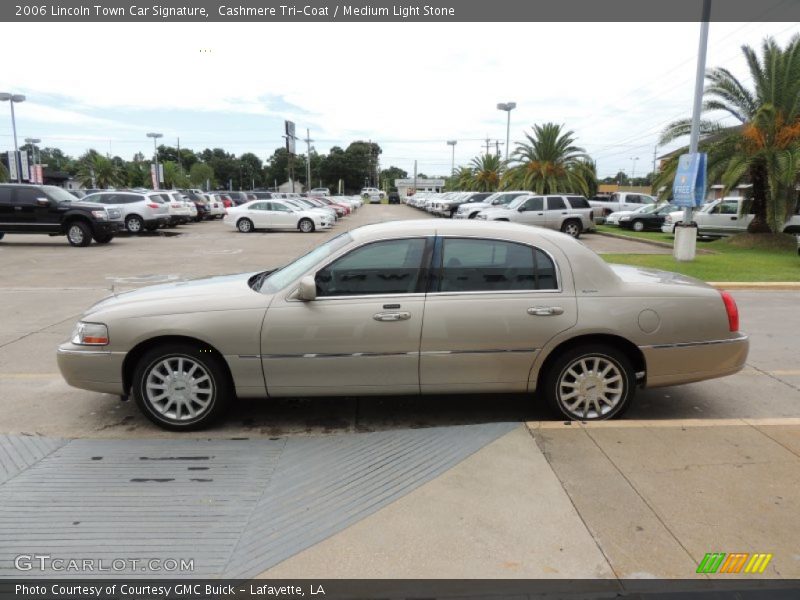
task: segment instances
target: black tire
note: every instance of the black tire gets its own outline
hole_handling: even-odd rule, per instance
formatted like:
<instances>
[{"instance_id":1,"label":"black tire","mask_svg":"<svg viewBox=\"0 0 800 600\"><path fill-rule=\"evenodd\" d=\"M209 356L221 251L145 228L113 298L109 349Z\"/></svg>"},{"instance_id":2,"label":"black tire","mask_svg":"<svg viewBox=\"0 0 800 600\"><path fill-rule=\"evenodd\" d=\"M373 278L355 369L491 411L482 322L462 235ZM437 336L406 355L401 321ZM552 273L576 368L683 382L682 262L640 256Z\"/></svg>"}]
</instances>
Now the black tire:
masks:
<instances>
[{"instance_id":1,"label":"black tire","mask_svg":"<svg viewBox=\"0 0 800 600\"><path fill-rule=\"evenodd\" d=\"M148 350L139 360L134 370L131 390L138 407L147 418L162 428L174 431L190 431L207 427L222 415L233 399L233 385L224 362L214 353L202 348L186 343L168 343ZM183 380L171 381L170 378L179 374L177 370L164 370L163 361L170 361L175 367L182 358L185 370L193 365L198 365L198 369L193 372L202 372L201 380L194 389L207 400L207 405L195 415L182 418L181 411L187 411L186 406L190 401L175 400L169 397L163 400L166 406L158 407L158 390L148 391L148 381L164 381L163 385L172 391L172 395L179 394L188 388ZM181 371L185 378L191 377L185 371ZM175 406L171 414L169 409L171 405Z\"/></svg>"},{"instance_id":2,"label":"black tire","mask_svg":"<svg viewBox=\"0 0 800 600\"><path fill-rule=\"evenodd\" d=\"M5 234L4 232L0 232L0 240L2 240Z\"/></svg>"},{"instance_id":3,"label":"black tire","mask_svg":"<svg viewBox=\"0 0 800 600\"><path fill-rule=\"evenodd\" d=\"M561 227L561 231L567 234L576 239L579 238L582 231L582 226L579 220L572 219L568 219L563 223Z\"/></svg>"},{"instance_id":4,"label":"black tire","mask_svg":"<svg viewBox=\"0 0 800 600\"><path fill-rule=\"evenodd\" d=\"M451 209L450 212L449 218L453 219L455 217L455 213L456 215L458 209L456 207L455 209Z\"/></svg>"},{"instance_id":5,"label":"black tire","mask_svg":"<svg viewBox=\"0 0 800 600\"><path fill-rule=\"evenodd\" d=\"M126 230L130 233L137 234L141 232L144 228L144 222L142 218L138 215L129 215L125 220L125 226Z\"/></svg>"},{"instance_id":6,"label":"black tire","mask_svg":"<svg viewBox=\"0 0 800 600\"><path fill-rule=\"evenodd\" d=\"M253 231L254 227L252 221L248 218L242 218L237 221L236 227L238 231L242 233L249 233Z\"/></svg>"},{"instance_id":7,"label":"black tire","mask_svg":"<svg viewBox=\"0 0 800 600\"><path fill-rule=\"evenodd\" d=\"M95 242L99 244L106 244L113 240L115 234L102 234L96 235L94 237Z\"/></svg>"},{"instance_id":8,"label":"black tire","mask_svg":"<svg viewBox=\"0 0 800 600\"><path fill-rule=\"evenodd\" d=\"M639 232L643 232L645 230L645 226L644 223L640 220L635 220L631 223L631 227L633 231Z\"/></svg>"},{"instance_id":9,"label":"black tire","mask_svg":"<svg viewBox=\"0 0 800 600\"><path fill-rule=\"evenodd\" d=\"M543 396L551 409L560 418L585 421L604 420L621 416L628 408L634 399L636 386L635 373L630 360L625 353L610 345L593 343L572 348L560 353L549 365L541 380L541 388L536 391ZM579 402L586 408L591 401L594 407L590 412L587 407L582 415L579 407L572 409L568 403L572 398L564 397L573 393L579 380L580 390L585 390L582 397L578 391L578 398L573 405ZM607 365L611 365L609 380L619 377L619 387L616 381L604 381L602 388L593 377L594 368L603 372ZM600 395L611 394L620 396L609 401L599 399L597 389L601 390ZM579 364L589 367L588 372ZM589 378L582 380L585 373ZM595 407L600 407L599 413ZM601 368L597 365L606 365Z\"/></svg>"},{"instance_id":10,"label":"black tire","mask_svg":"<svg viewBox=\"0 0 800 600\"><path fill-rule=\"evenodd\" d=\"M157 230L159 228L159 224L149 224L145 226L145 230L148 232L152 232Z\"/></svg>"},{"instance_id":11,"label":"black tire","mask_svg":"<svg viewBox=\"0 0 800 600\"><path fill-rule=\"evenodd\" d=\"M474 212L470 214L468 218L471 219L475 219L478 213L479 212Z\"/></svg>"},{"instance_id":12,"label":"black tire","mask_svg":"<svg viewBox=\"0 0 800 600\"><path fill-rule=\"evenodd\" d=\"M314 222L308 218L302 218L298 223L298 228L301 232L306 233L310 233L314 232L315 228Z\"/></svg>"},{"instance_id":13,"label":"black tire","mask_svg":"<svg viewBox=\"0 0 800 600\"><path fill-rule=\"evenodd\" d=\"M92 240L92 235L90 226L82 221L72 221L66 225L66 233L68 241L70 244L76 247L85 247L90 245Z\"/></svg>"}]
</instances>

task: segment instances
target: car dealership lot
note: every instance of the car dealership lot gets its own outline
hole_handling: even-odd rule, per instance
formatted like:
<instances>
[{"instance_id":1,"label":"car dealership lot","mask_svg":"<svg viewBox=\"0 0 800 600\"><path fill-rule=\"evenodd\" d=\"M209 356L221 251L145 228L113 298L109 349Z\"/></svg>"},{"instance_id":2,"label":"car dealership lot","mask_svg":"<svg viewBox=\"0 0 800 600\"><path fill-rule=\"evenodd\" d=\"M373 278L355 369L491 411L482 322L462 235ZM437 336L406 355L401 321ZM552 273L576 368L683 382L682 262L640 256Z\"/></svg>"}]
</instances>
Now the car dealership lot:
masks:
<instances>
[{"instance_id":1,"label":"car dealership lot","mask_svg":"<svg viewBox=\"0 0 800 600\"><path fill-rule=\"evenodd\" d=\"M9 236L0 244L0 323L0 433L94 442L100 437L130 447L154 438L176 440L247 438L244 442L314 437L347 438L356 433L394 434L414 430L517 423L513 430L496 439L437 479L416 482L421 486L350 527L334 531L325 541L316 541L266 574L273 576L514 576L627 577L644 574L687 578L707 550L775 552L773 575L798 576L800 564L788 541L798 537L796 513L800 503L800 376L797 335L785 324L795 322L799 293L735 291L743 329L751 335L751 353L744 371L724 379L641 392L624 420L586 426L556 422L543 405L522 396L491 396L289 399L239 402L221 424L200 434L179 435L160 430L145 419L131 402L67 387L56 370L55 350L85 308L115 290L215 274L262 270L282 264L347 228L376 221L429 216L403 205L367 205L326 232L239 233L217 221L132 237L119 236L110 245L74 249L58 238ZM656 247L587 234L580 241L603 252L658 251ZM463 554L458 564L432 560L419 537L433 530L442 549L460 548ZM528 528L552 523L552 532L541 537L512 534L521 522ZM394 552L386 555L372 531L391 530ZM498 551L497 560L479 550L477 539ZM451 509L464 497L472 499L460 512ZM661 552L647 554L654 543Z\"/></svg>"}]
</instances>

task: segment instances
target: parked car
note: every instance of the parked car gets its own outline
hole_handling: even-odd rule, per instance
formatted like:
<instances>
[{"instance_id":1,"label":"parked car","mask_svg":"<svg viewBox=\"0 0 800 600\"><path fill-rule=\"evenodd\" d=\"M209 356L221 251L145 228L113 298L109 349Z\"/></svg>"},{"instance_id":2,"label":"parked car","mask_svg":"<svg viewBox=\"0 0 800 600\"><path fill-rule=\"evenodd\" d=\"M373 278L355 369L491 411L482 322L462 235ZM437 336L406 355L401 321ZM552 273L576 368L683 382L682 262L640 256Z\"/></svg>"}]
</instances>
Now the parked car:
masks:
<instances>
[{"instance_id":1,"label":"parked car","mask_svg":"<svg viewBox=\"0 0 800 600\"><path fill-rule=\"evenodd\" d=\"M228 209L223 221L243 233L249 233L257 229L283 229L298 230L304 233L310 233L318 229L328 229L333 226L333 221L330 217L326 218L318 213L304 210L300 210L280 200L272 200L268 201L256 200L242 205Z\"/></svg>"},{"instance_id":2,"label":"parked car","mask_svg":"<svg viewBox=\"0 0 800 600\"><path fill-rule=\"evenodd\" d=\"M511 221L559 230L577 239L583 231L591 231L595 228L593 211L584 197L571 195L555 195L539 196L530 195L518 197L506 206L487 209L478 213L477 220Z\"/></svg>"},{"instance_id":3,"label":"parked car","mask_svg":"<svg viewBox=\"0 0 800 600\"><path fill-rule=\"evenodd\" d=\"M483 210L493 207L501 207L509 203L520 196L528 196L532 193L529 191L511 191L498 192L490 195L482 201L466 202L460 205L454 217L457 219L473 219Z\"/></svg>"},{"instance_id":4,"label":"parked car","mask_svg":"<svg viewBox=\"0 0 800 600\"><path fill-rule=\"evenodd\" d=\"M199 222L207 218L209 214L208 200L204 193L189 189L178 190L185 195L195 206L196 212L195 220Z\"/></svg>"},{"instance_id":5,"label":"parked car","mask_svg":"<svg viewBox=\"0 0 800 600\"><path fill-rule=\"evenodd\" d=\"M397 190L393 190L395 191L390 191L388 195L388 203L391 204L400 204L400 196Z\"/></svg>"},{"instance_id":6,"label":"parked car","mask_svg":"<svg viewBox=\"0 0 800 600\"><path fill-rule=\"evenodd\" d=\"M280 269L148 287L105 299L87 310L57 354L59 368L68 385L123 397L132 395L144 415L162 427L175 430L195 429L212 423L238 397L352 396L484 392L528 393L548 403L560 418L592 421L621 416L633 402L636 388L668 386L725 376L741 370L748 356L748 337L740 332L737 307L730 294L680 274L607 263L581 243L553 231L510 223L414 220L379 223L342 233Z\"/></svg>"},{"instance_id":7,"label":"parked car","mask_svg":"<svg viewBox=\"0 0 800 600\"><path fill-rule=\"evenodd\" d=\"M309 191L309 195L313 195L330 196L330 192L329 188L323 187L316 187L318 188L314 188Z\"/></svg>"},{"instance_id":8,"label":"parked car","mask_svg":"<svg viewBox=\"0 0 800 600\"><path fill-rule=\"evenodd\" d=\"M631 229L638 232L645 231L660 231L663 224L668 214L676 210L676 206L669 204L664 204L660 205L647 205L641 210L635 211L620 218L618 223L620 228Z\"/></svg>"},{"instance_id":9,"label":"parked car","mask_svg":"<svg viewBox=\"0 0 800 600\"><path fill-rule=\"evenodd\" d=\"M169 225L173 226L175 225L188 223L192 218L192 213L190 206L192 203L185 199L184 195L177 191L161 191L160 193L168 207L169 215ZM195 213L196 216L196 208Z\"/></svg>"},{"instance_id":10,"label":"parked car","mask_svg":"<svg viewBox=\"0 0 800 600\"><path fill-rule=\"evenodd\" d=\"M302 209L310 210L325 213L335 222L338 217L337 211L332 207L320 202L315 202L314 199L299 197L295 198L288 198L283 199L292 203Z\"/></svg>"},{"instance_id":11,"label":"parked car","mask_svg":"<svg viewBox=\"0 0 800 600\"><path fill-rule=\"evenodd\" d=\"M642 212L642 211L651 210L654 205L643 205L638 208L633 210L629 210L617 211L610 214L605 218L604 224L611 226L619 226L619 220L621 217Z\"/></svg>"},{"instance_id":12,"label":"parked car","mask_svg":"<svg viewBox=\"0 0 800 600\"><path fill-rule=\"evenodd\" d=\"M74 246L84 247L89 245L93 239L100 244L107 244L122 227L121 211L82 199L77 198L62 188L46 185L10 184L0 184L0 241L7 234L47 234L53 236L66 236L69 243Z\"/></svg>"},{"instance_id":13,"label":"parked car","mask_svg":"<svg viewBox=\"0 0 800 600\"><path fill-rule=\"evenodd\" d=\"M727 197L707 203L693 213L693 220L698 226L697 236L710 237L724 237L746 232L748 227L754 216L751 208L748 213L742 214L742 205L745 200L740 197ZM783 233L795 234L800 233L800 202L795 209L795 213L788 218L784 225ZM675 225L683 220L683 211L679 210L672 213L666 217L661 229L664 233L674 233Z\"/></svg>"},{"instance_id":14,"label":"parked car","mask_svg":"<svg viewBox=\"0 0 800 600\"><path fill-rule=\"evenodd\" d=\"M162 226L168 225L170 220L169 207L159 191L104 191L86 196L84 200L119 210L126 232L137 234L145 230L153 231Z\"/></svg>"},{"instance_id":15,"label":"parked car","mask_svg":"<svg viewBox=\"0 0 800 600\"><path fill-rule=\"evenodd\" d=\"M231 201L232 201L234 206L239 206L251 201L257 198L250 198L246 192L240 191L227 191L221 192L230 197Z\"/></svg>"},{"instance_id":16,"label":"parked car","mask_svg":"<svg viewBox=\"0 0 800 600\"><path fill-rule=\"evenodd\" d=\"M385 193L377 188L371 187L366 187L362 189L360 194L362 198L370 203L380 203L385 197Z\"/></svg>"},{"instance_id":17,"label":"parked car","mask_svg":"<svg viewBox=\"0 0 800 600\"><path fill-rule=\"evenodd\" d=\"M222 195L217 193L206 194L208 211L207 216L208 219L222 219L226 212L226 207ZM229 200L229 206L232 206L232 202Z\"/></svg>"},{"instance_id":18,"label":"parked car","mask_svg":"<svg viewBox=\"0 0 800 600\"><path fill-rule=\"evenodd\" d=\"M644 204L656 204L656 198L650 195L631 192L616 192L605 198L598 196L588 202L594 210L598 217L605 217L614 212L630 210L634 210L640 207Z\"/></svg>"}]
</instances>

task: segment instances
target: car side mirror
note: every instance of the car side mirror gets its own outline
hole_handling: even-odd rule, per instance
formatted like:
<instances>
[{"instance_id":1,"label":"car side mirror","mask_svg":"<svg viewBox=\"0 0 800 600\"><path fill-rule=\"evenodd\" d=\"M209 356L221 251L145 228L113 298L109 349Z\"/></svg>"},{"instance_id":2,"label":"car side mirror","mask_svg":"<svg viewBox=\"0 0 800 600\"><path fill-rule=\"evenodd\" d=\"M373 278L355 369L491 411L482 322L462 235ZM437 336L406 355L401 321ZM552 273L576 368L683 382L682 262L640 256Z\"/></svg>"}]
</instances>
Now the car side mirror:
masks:
<instances>
[{"instance_id":1,"label":"car side mirror","mask_svg":"<svg viewBox=\"0 0 800 600\"><path fill-rule=\"evenodd\" d=\"M520 207L516 210L519 212L525 212L526 210L526 208L524 207Z\"/></svg>"},{"instance_id":2,"label":"car side mirror","mask_svg":"<svg viewBox=\"0 0 800 600\"><path fill-rule=\"evenodd\" d=\"M316 282L314 276L305 276L300 281L298 289L298 298L303 301L313 301L316 297Z\"/></svg>"},{"instance_id":3,"label":"car side mirror","mask_svg":"<svg viewBox=\"0 0 800 600\"><path fill-rule=\"evenodd\" d=\"M44 197L38 197L36 200L37 204L41 206L47 206L50 204L50 200L48 198Z\"/></svg>"}]
</instances>

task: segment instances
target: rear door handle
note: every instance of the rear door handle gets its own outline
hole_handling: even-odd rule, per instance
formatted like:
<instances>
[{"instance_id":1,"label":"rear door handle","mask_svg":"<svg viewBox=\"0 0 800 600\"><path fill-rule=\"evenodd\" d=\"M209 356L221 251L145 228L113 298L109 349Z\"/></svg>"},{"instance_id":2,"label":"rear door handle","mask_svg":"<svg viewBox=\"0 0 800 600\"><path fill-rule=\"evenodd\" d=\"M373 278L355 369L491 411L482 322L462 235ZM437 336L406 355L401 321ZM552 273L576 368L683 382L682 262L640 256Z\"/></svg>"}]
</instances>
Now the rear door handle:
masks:
<instances>
[{"instance_id":1,"label":"rear door handle","mask_svg":"<svg viewBox=\"0 0 800 600\"><path fill-rule=\"evenodd\" d=\"M560 315L564 313L564 309L558 306L548 307L544 307L541 306L537 307L531 307L527 309L527 314L534 316L547 316Z\"/></svg>"},{"instance_id":2,"label":"rear door handle","mask_svg":"<svg viewBox=\"0 0 800 600\"><path fill-rule=\"evenodd\" d=\"M411 316L411 313L403 311L401 312L383 312L377 313L373 316L373 320L386 322L408 320Z\"/></svg>"},{"instance_id":3,"label":"rear door handle","mask_svg":"<svg viewBox=\"0 0 800 600\"><path fill-rule=\"evenodd\" d=\"M16 206L13 208L17 211L21 211L22 209L22 207L20 206Z\"/></svg>"}]
</instances>

